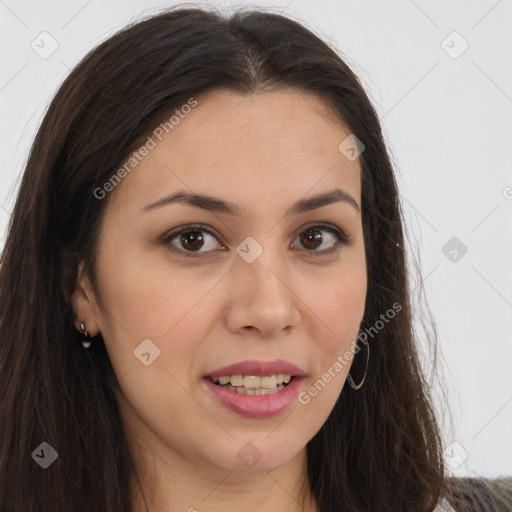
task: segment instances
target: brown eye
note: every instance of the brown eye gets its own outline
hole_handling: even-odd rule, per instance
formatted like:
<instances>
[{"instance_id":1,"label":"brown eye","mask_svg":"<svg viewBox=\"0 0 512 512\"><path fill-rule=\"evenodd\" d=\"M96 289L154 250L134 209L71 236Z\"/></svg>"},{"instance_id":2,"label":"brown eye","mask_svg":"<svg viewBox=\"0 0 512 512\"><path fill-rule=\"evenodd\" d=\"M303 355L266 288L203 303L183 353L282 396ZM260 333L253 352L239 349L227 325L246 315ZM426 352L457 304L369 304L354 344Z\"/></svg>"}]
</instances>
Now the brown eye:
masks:
<instances>
[{"instance_id":1,"label":"brown eye","mask_svg":"<svg viewBox=\"0 0 512 512\"><path fill-rule=\"evenodd\" d=\"M307 228L300 233L299 237L300 245L307 250L312 252L316 252L320 255L329 254L341 249L340 247L349 243L349 238L342 232L333 226L321 225L315 225ZM327 247L322 248L322 244L326 244Z\"/></svg>"},{"instance_id":2,"label":"brown eye","mask_svg":"<svg viewBox=\"0 0 512 512\"><path fill-rule=\"evenodd\" d=\"M162 242L169 245L170 249L174 252L183 253L189 256L201 256L223 246L218 243L216 236L209 230L201 226L188 226L174 231L165 236Z\"/></svg>"},{"instance_id":3,"label":"brown eye","mask_svg":"<svg viewBox=\"0 0 512 512\"><path fill-rule=\"evenodd\" d=\"M185 249L195 251L199 250L203 246L204 242L204 238L199 230L192 231L187 231L183 232L180 236L180 242Z\"/></svg>"},{"instance_id":4,"label":"brown eye","mask_svg":"<svg viewBox=\"0 0 512 512\"><path fill-rule=\"evenodd\" d=\"M323 241L323 237L320 230L314 229L308 229L301 234L301 242L306 249L312 250L317 249L321 245Z\"/></svg>"},{"instance_id":5,"label":"brown eye","mask_svg":"<svg viewBox=\"0 0 512 512\"><path fill-rule=\"evenodd\" d=\"M201 225L189 225L173 231L162 238L162 243L166 244L171 251L189 257L195 257L206 256L216 250L221 250L225 248L218 242L217 236L208 229ZM309 227L302 231L297 238L302 249L320 255L328 255L340 250L342 246L350 244L350 238L345 235L340 229L330 225L317 224Z\"/></svg>"}]
</instances>

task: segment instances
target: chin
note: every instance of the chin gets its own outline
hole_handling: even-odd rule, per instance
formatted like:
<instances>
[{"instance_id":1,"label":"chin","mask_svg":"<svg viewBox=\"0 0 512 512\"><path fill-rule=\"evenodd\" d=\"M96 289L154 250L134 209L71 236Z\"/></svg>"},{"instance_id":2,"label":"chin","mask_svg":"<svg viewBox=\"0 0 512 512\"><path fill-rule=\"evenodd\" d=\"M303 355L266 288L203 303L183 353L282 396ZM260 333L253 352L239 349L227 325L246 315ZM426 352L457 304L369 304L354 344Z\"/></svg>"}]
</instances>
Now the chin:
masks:
<instances>
[{"instance_id":1,"label":"chin","mask_svg":"<svg viewBox=\"0 0 512 512\"><path fill-rule=\"evenodd\" d=\"M212 463L226 471L241 473L244 472L272 472L286 465L304 449L306 445L286 445L281 438L273 440L264 437L269 434L264 434L260 437L256 436L243 436L239 439L233 439L229 446L222 447L217 445L218 452L209 457Z\"/></svg>"}]
</instances>

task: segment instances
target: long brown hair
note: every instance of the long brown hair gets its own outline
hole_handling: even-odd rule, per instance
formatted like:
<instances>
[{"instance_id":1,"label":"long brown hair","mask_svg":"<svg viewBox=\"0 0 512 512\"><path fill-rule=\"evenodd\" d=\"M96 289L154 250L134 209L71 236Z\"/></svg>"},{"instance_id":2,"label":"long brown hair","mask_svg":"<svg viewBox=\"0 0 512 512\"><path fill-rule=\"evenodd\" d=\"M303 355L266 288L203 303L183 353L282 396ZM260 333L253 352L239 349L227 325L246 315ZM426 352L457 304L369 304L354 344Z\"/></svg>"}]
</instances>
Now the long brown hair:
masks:
<instances>
[{"instance_id":1,"label":"long brown hair","mask_svg":"<svg viewBox=\"0 0 512 512\"><path fill-rule=\"evenodd\" d=\"M396 302L402 307L392 322L385 323L374 340L370 339L371 353L365 385L357 392L346 385L328 419L307 446L309 483L322 511L432 511L442 496L450 496L443 466L441 441L428 389L419 362L413 330L405 261L401 211L395 179L376 113L356 76L334 50L295 20L271 12L240 10L228 18L213 10L179 6L126 27L91 51L67 77L52 101L34 140L11 218L0 270L0 505L2 511L28 512L55 511L81 511L124 512L130 510L130 480L136 470L114 397L115 375L102 342L96 350L83 350L69 301L81 261L94 284L98 233L107 199L99 200L92 191L106 182L161 121L190 98L222 86L246 95L258 90L289 88L315 93L331 107L332 114L365 144L361 159L362 213L368 277L367 301L362 329L370 328ZM45 441L59 454L57 460L45 470L35 463L33 452Z\"/></svg>"}]
</instances>

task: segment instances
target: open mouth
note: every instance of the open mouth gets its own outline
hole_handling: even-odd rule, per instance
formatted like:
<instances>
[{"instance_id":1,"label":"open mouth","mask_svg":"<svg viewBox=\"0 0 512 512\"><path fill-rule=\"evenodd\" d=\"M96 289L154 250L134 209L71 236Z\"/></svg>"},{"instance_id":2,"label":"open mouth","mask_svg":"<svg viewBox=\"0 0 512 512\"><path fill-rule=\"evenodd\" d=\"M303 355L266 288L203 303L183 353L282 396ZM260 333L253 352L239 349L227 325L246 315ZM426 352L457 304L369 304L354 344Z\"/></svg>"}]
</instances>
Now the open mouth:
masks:
<instances>
[{"instance_id":1,"label":"open mouth","mask_svg":"<svg viewBox=\"0 0 512 512\"><path fill-rule=\"evenodd\" d=\"M245 395L262 395L278 393L284 389L295 377L288 374L281 373L267 376L248 376L238 375L215 377L205 377L215 384L228 390Z\"/></svg>"}]
</instances>

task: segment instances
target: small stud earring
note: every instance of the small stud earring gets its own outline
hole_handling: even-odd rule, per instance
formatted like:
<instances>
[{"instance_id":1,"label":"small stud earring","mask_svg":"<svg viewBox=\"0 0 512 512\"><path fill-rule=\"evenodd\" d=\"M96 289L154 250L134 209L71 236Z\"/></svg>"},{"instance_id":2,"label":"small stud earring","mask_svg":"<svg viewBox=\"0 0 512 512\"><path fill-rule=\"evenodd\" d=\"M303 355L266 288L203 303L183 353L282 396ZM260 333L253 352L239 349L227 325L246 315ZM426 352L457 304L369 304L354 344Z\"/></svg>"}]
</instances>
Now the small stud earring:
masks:
<instances>
[{"instance_id":1,"label":"small stud earring","mask_svg":"<svg viewBox=\"0 0 512 512\"><path fill-rule=\"evenodd\" d=\"M82 346L87 349L90 347L91 343L89 334L87 331L84 323L81 323L80 326L83 332L83 337Z\"/></svg>"}]
</instances>

